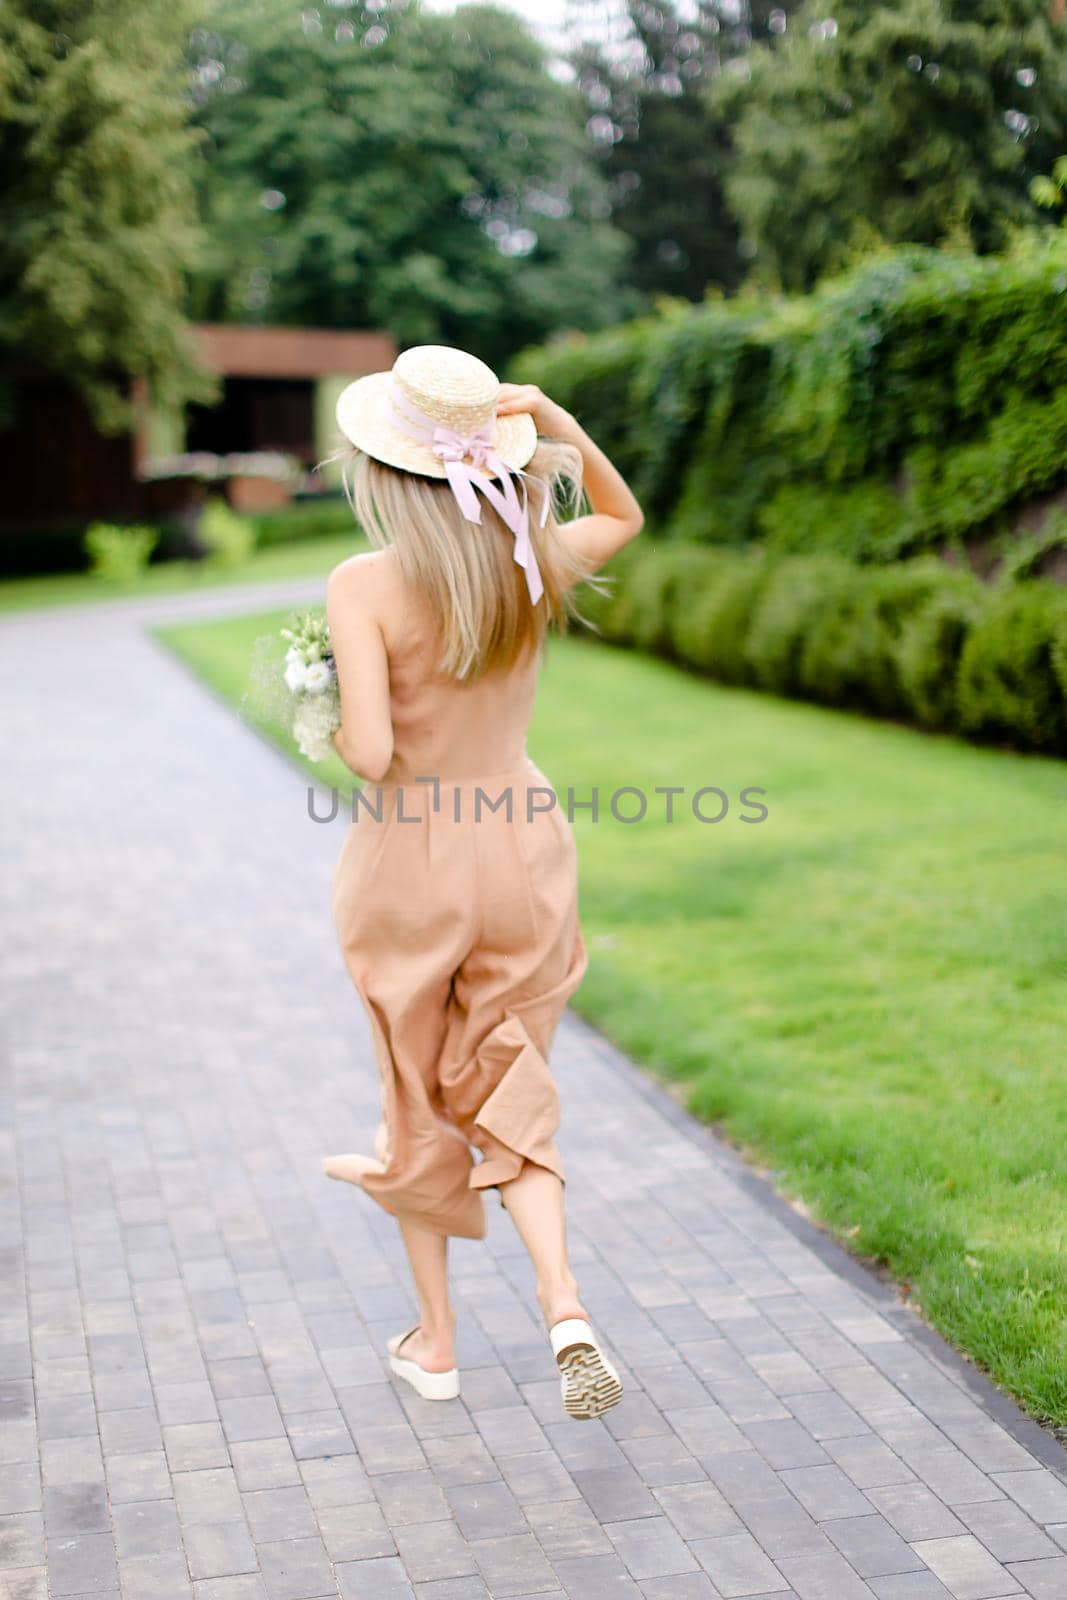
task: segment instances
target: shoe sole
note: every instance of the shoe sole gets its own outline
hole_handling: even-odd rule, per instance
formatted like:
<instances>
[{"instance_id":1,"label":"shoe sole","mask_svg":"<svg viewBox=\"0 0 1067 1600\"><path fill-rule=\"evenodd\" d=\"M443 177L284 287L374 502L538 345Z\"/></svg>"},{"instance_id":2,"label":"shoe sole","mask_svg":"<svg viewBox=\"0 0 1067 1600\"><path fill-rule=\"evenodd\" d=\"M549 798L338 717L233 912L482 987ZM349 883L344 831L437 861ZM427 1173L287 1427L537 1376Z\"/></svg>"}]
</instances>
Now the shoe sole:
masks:
<instances>
[{"instance_id":1,"label":"shoe sole","mask_svg":"<svg viewBox=\"0 0 1067 1600\"><path fill-rule=\"evenodd\" d=\"M597 1348L591 1345L575 1345L561 1352L556 1358L561 1374L561 1392L565 1411L573 1420L591 1420L603 1415L622 1399L623 1389L617 1374Z\"/></svg>"}]
</instances>

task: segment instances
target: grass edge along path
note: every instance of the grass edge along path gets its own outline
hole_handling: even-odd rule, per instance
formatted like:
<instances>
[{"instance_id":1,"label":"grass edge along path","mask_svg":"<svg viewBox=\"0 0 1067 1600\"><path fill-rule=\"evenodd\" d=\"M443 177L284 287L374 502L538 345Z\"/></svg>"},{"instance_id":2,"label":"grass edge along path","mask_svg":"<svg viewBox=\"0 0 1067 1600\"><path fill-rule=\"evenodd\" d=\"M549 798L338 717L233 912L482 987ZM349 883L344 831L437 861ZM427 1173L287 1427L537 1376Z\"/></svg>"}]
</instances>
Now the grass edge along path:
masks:
<instances>
[{"instance_id":1,"label":"grass edge along path","mask_svg":"<svg viewBox=\"0 0 1067 1600\"><path fill-rule=\"evenodd\" d=\"M1038 1420L1062 1430L1067 1419L1067 1090L1063 1067L1063 983L1067 972L1067 764L995 751L836 711L708 682L663 662L576 637L550 641L529 747L564 799L600 796L600 818L577 808L582 917L592 961L574 1008L711 1123L847 1249L888 1271L924 1317ZM222 697L237 705L246 686L250 641L282 620L275 615L157 629L157 634ZM721 824L700 825L689 799L704 784L722 788L730 806ZM609 815L609 796L628 785L648 797L645 819L628 825ZM740 789L761 786L769 814L760 826L741 822ZM672 824L656 785L685 789ZM633 795L618 804L625 815L638 809ZM303 764L320 784L336 778ZM263 729L285 749L284 733Z\"/></svg>"},{"instance_id":2,"label":"grass edge along path","mask_svg":"<svg viewBox=\"0 0 1067 1600\"><path fill-rule=\"evenodd\" d=\"M255 550L247 560L229 567L205 561L177 560L152 564L136 579L127 584L106 580L87 572L68 573L0 579L0 615L55 605L68 605L203 592L241 583L327 576L331 569L345 558L370 548L355 524L350 532L305 537Z\"/></svg>"}]
</instances>

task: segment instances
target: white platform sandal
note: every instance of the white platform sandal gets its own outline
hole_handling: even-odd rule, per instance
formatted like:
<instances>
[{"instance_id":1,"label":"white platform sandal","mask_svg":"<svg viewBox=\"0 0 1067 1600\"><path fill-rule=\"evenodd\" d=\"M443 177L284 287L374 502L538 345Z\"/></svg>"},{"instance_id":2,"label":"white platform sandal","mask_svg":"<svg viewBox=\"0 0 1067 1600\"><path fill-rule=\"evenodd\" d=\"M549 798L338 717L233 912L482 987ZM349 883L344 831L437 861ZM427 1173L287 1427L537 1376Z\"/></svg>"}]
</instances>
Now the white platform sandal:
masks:
<instances>
[{"instance_id":1,"label":"white platform sandal","mask_svg":"<svg viewBox=\"0 0 1067 1600\"><path fill-rule=\"evenodd\" d=\"M429 1400L449 1400L459 1396L459 1371L455 1368L442 1372L429 1372L413 1359L401 1357L399 1351L403 1344L420 1330L418 1324L390 1343L389 1363L393 1373L410 1384L422 1398Z\"/></svg>"},{"instance_id":2,"label":"white platform sandal","mask_svg":"<svg viewBox=\"0 0 1067 1600\"><path fill-rule=\"evenodd\" d=\"M550 1343L561 1373L561 1391L564 1407L568 1415L575 1420L589 1420L599 1417L620 1401L623 1391L619 1375L600 1347L589 1323L581 1318L567 1318L553 1325L549 1331Z\"/></svg>"}]
</instances>

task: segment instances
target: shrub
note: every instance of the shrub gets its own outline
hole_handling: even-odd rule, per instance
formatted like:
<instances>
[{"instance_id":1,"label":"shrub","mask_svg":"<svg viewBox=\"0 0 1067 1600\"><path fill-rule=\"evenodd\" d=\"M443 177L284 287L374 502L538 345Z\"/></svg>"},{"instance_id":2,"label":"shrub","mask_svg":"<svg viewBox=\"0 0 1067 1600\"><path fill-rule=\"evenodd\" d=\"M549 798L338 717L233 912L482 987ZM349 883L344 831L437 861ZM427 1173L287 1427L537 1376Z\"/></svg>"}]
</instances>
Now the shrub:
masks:
<instances>
[{"instance_id":1,"label":"shrub","mask_svg":"<svg viewBox=\"0 0 1067 1600\"><path fill-rule=\"evenodd\" d=\"M223 500L214 495L206 503L201 513L198 526L199 537L209 552L208 559L211 564L224 568L238 567L246 563L255 549L256 537L254 523L234 510Z\"/></svg>"},{"instance_id":2,"label":"shrub","mask_svg":"<svg viewBox=\"0 0 1067 1600\"><path fill-rule=\"evenodd\" d=\"M752 667L744 652L744 643L750 629L753 613L766 584L769 568L760 553L702 552L700 565L691 564L686 574L688 581L678 586L667 631L671 650L681 660L725 682L742 684L753 681Z\"/></svg>"},{"instance_id":3,"label":"shrub","mask_svg":"<svg viewBox=\"0 0 1067 1600\"><path fill-rule=\"evenodd\" d=\"M800 658L806 641L832 615L837 603L843 603L852 568L824 557L782 558L771 566L742 648L754 682L764 689L790 696L801 692Z\"/></svg>"},{"instance_id":4,"label":"shrub","mask_svg":"<svg viewBox=\"0 0 1067 1600\"><path fill-rule=\"evenodd\" d=\"M143 572L159 539L159 530L145 526L124 526L96 523L89 527L84 536L84 547L90 563L89 569L93 576L105 581L127 584L134 582Z\"/></svg>"},{"instance_id":5,"label":"shrub","mask_svg":"<svg viewBox=\"0 0 1067 1600\"><path fill-rule=\"evenodd\" d=\"M341 493L297 500L281 510L254 514L251 518L259 548L306 539L350 533L355 541L361 535L347 501Z\"/></svg>"},{"instance_id":6,"label":"shrub","mask_svg":"<svg viewBox=\"0 0 1067 1600\"><path fill-rule=\"evenodd\" d=\"M889 568L862 566L828 556L780 556L663 544L650 547L639 542L625 548L605 569L611 598L583 593L582 610L596 612L607 638L656 650L727 683L752 684L781 694L903 718L921 725L1014 744L1021 749L1067 752L1067 592L1041 579L989 590L971 574L923 557Z\"/></svg>"},{"instance_id":7,"label":"shrub","mask_svg":"<svg viewBox=\"0 0 1067 1600\"><path fill-rule=\"evenodd\" d=\"M946 576L938 590L904 622L894 655L904 700L904 714L928 729L946 729L954 723L957 711L956 685L960 658L967 636L981 614L987 596L977 579L961 572L956 583Z\"/></svg>"},{"instance_id":8,"label":"shrub","mask_svg":"<svg viewBox=\"0 0 1067 1600\"><path fill-rule=\"evenodd\" d=\"M1061 750L1067 745L1067 706L1062 678L1057 668L1067 634L1067 593L1037 580L995 594L986 613L970 632L962 650L958 682L959 725L972 735L1023 744L1034 749Z\"/></svg>"}]
</instances>

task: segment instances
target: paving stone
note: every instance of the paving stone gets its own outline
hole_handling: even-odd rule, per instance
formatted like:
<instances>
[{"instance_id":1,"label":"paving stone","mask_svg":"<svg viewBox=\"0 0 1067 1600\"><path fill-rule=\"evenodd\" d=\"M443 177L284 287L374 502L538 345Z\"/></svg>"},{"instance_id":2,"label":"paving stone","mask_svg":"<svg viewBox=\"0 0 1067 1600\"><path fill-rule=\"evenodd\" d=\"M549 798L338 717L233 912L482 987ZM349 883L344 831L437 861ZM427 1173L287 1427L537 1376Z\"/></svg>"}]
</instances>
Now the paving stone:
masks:
<instances>
[{"instance_id":1,"label":"paving stone","mask_svg":"<svg viewBox=\"0 0 1067 1600\"><path fill-rule=\"evenodd\" d=\"M404 1472L378 1475L373 1481L373 1488L386 1520L391 1527L398 1527L406 1524L450 1519L453 1515L449 1504L432 1471L427 1468Z\"/></svg>"},{"instance_id":2,"label":"paving stone","mask_svg":"<svg viewBox=\"0 0 1067 1600\"><path fill-rule=\"evenodd\" d=\"M174 1497L180 1521L184 1527L207 1523L241 1520L245 1513L233 1470L226 1468L175 1474L172 1481Z\"/></svg>"},{"instance_id":3,"label":"paving stone","mask_svg":"<svg viewBox=\"0 0 1067 1600\"><path fill-rule=\"evenodd\" d=\"M221 1426L214 1422L167 1425L163 1429L163 1443L170 1469L173 1473L230 1466L229 1453Z\"/></svg>"},{"instance_id":4,"label":"paving stone","mask_svg":"<svg viewBox=\"0 0 1067 1600\"><path fill-rule=\"evenodd\" d=\"M286 1437L231 1443L230 1450L236 1481L243 1491L285 1487L299 1485L301 1481L299 1465Z\"/></svg>"},{"instance_id":5,"label":"paving stone","mask_svg":"<svg viewBox=\"0 0 1067 1600\"><path fill-rule=\"evenodd\" d=\"M596 1515L604 1522L626 1520L636 1517L654 1516L659 1508L650 1491L633 1469L627 1466L583 1471L575 1470L572 1475L581 1493Z\"/></svg>"},{"instance_id":6,"label":"paving stone","mask_svg":"<svg viewBox=\"0 0 1067 1600\"><path fill-rule=\"evenodd\" d=\"M713 1587L709 1578L702 1572L642 1581L638 1586L644 1600L719 1600L718 1591ZM774 1600L784 1600L780 1592Z\"/></svg>"},{"instance_id":7,"label":"paving stone","mask_svg":"<svg viewBox=\"0 0 1067 1600\"><path fill-rule=\"evenodd\" d=\"M583 1499L557 1502L535 1503L525 1507L526 1518L550 1562L612 1553L612 1545L600 1522Z\"/></svg>"},{"instance_id":8,"label":"paving stone","mask_svg":"<svg viewBox=\"0 0 1067 1600\"><path fill-rule=\"evenodd\" d=\"M341 1600L418 1600L399 1559L384 1559L342 1564L335 1570Z\"/></svg>"},{"instance_id":9,"label":"paving stone","mask_svg":"<svg viewBox=\"0 0 1067 1600\"><path fill-rule=\"evenodd\" d=\"M869 1578L919 1569L922 1564L914 1551L880 1515L875 1514L829 1520L823 1526L824 1532L862 1577Z\"/></svg>"},{"instance_id":10,"label":"paving stone","mask_svg":"<svg viewBox=\"0 0 1067 1600\"><path fill-rule=\"evenodd\" d=\"M438 1580L418 1585L415 1591L418 1600L493 1600L480 1577L463 1577L463 1578ZM561 1595L563 1591L555 1590L556 1595Z\"/></svg>"},{"instance_id":11,"label":"paving stone","mask_svg":"<svg viewBox=\"0 0 1067 1600\"><path fill-rule=\"evenodd\" d=\"M312 1537L317 1533L316 1516L305 1488L299 1485L295 1487L248 1492L242 1495L245 1514L257 1543Z\"/></svg>"},{"instance_id":12,"label":"paving stone","mask_svg":"<svg viewBox=\"0 0 1067 1600\"><path fill-rule=\"evenodd\" d=\"M780 1479L817 1522L832 1518L863 1516L869 1508L866 1498L838 1467L832 1465L784 1470Z\"/></svg>"},{"instance_id":13,"label":"paving stone","mask_svg":"<svg viewBox=\"0 0 1067 1600\"><path fill-rule=\"evenodd\" d=\"M998 1560L1004 1563L1032 1561L1059 1556L1060 1552L1053 1539L1040 1529L1014 1501L1004 1499L956 1507L956 1513L960 1520ZM1067 1596L1067 1584L1063 1590Z\"/></svg>"},{"instance_id":14,"label":"paving stone","mask_svg":"<svg viewBox=\"0 0 1067 1600\"><path fill-rule=\"evenodd\" d=\"M101 1414L99 1421L99 1430L105 1459L115 1455L157 1452L163 1448L159 1422L154 1408L140 1407L124 1411L118 1410Z\"/></svg>"},{"instance_id":15,"label":"paving stone","mask_svg":"<svg viewBox=\"0 0 1067 1600\"><path fill-rule=\"evenodd\" d=\"M44 1518L40 1512L21 1512L0 1517L0 1570L38 1565L44 1563Z\"/></svg>"},{"instance_id":16,"label":"paving stone","mask_svg":"<svg viewBox=\"0 0 1067 1600\"><path fill-rule=\"evenodd\" d=\"M178 1552L182 1549L182 1537L173 1500L115 1505L113 1512L116 1552L122 1561L136 1557Z\"/></svg>"},{"instance_id":17,"label":"paving stone","mask_svg":"<svg viewBox=\"0 0 1067 1600\"><path fill-rule=\"evenodd\" d=\"M787 1585L781 1570L768 1558L750 1534L743 1532L714 1538L698 1539L691 1542L691 1549L725 1600L740 1596L773 1594Z\"/></svg>"},{"instance_id":18,"label":"paving stone","mask_svg":"<svg viewBox=\"0 0 1067 1600\"><path fill-rule=\"evenodd\" d=\"M780 1493L766 1499L742 1501L738 1507L738 1513L745 1526L768 1556L775 1561L784 1556L816 1556L830 1553L833 1548L825 1532L792 1495L783 1489Z\"/></svg>"},{"instance_id":19,"label":"paving stone","mask_svg":"<svg viewBox=\"0 0 1067 1600\"><path fill-rule=\"evenodd\" d=\"M824 1446L826 1453L860 1489L865 1489L915 1481L915 1473L887 1445L872 1434L826 1440Z\"/></svg>"},{"instance_id":20,"label":"paving stone","mask_svg":"<svg viewBox=\"0 0 1067 1600\"><path fill-rule=\"evenodd\" d=\"M826 1465L831 1464L827 1451L793 1418L782 1420L756 1421L743 1424L741 1430L769 1464L776 1469Z\"/></svg>"},{"instance_id":21,"label":"paving stone","mask_svg":"<svg viewBox=\"0 0 1067 1600\"><path fill-rule=\"evenodd\" d=\"M256 1549L264 1585L270 1600L316 1600L320 1597L333 1595L336 1587L333 1568L321 1539L317 1537L257 1543Z\"/></svg>"},{"instance_id":22,"label":"paving stone","mask_svg":"<svg viewBox=\"0 0 1067 1600\"><path fill-rule=\"evenodd\" d=\"M470 1541L497 1536L526 1534L528 1525L522 1510L507 1484L501 1481L480 1484L452 1486L446 1492L447 1503L463 1536Z\"/></svg>"},{"instance_id":23,"label":"paving stone","mask_svg":"<svg viewBox=\"0 0 1067 1600\"><path fill-rule=\"evenodd\" d=\"M555 1572L563 1583L566 1594L588 1600L641 1600L641 1592L620 1559L614 1555L599 1555L554 1561Z\"/></svg>"},{"instance_id":24,"label":"paving stone","mask_svg":"<svg viewBox=\"0 0 1067 1600\"><path fill-rule=\"evenodd\" d=\"M0 1597L4 1600L49 1600L48 1575L44 1566L35 1568L25 1568L5 1574L0 1574ZM117 1588L106 1591L98 1591L98 1595L102 1594L118 1600Z\"/></svg>"},{"instance_id":25,"label":"paving stone","mask_svg":"<svg viewBox=\"0 0 1067 1600\"><path fill-rule=\"evenodd\" d=\"M580 1495L579 1487L553 1451L541 1451L502 1457L499 1464L506 1483L520 1505L526 1506L539 1501L550 1500L555 1501L576 1498Z\"/></svg>"},{"instance_id":26,"label":"paving stone","mask_svg":"<svg viewBox=\"0 0 1067 1600\"><path fill-rule=\"evenodd\" d=\"M396 1544L406 1572L413 1582L476 1574L478 1569L472 1550L455 1524L448 1520L421 1524L410 1524L395 1530Z\"/></svg>"},{"instance_id":27,"label":"paving stone","mask_svg":"<svg viewBox=\"0 0 1067 1600\"><path fill-rule=\"evenodd\" d=\"M223 1523L201 1523L186 1529L184 1543L190 1575L195 1580L257 1573L258 1559L244 1522Z\"/></svg>"},{"instance_id":28,"label":"paving stone","mask_svg":"<svg viewBox=\"0 0 1067 1600\"><path fill-rule=\"evenodd\" d=\"M394 1534L377 1504L364 1502L355 1505L331 1507L318 1512L318 1525L330 1559L336 1563L389 1557L396 1554L397 1550Z\"/></svg>"},{"instance_id":29,"label":"paving stone","mask_svg":"<svg viewBox=\"0 0 1067 1600\"><path fill-rule=\"evenodd\" d=\"M120 1584L123 1600L192 1600L193 1593L184 1554L172 1552L134 1557L123 1561L119 1565Z\"/></svg>"},{"instance_id":30,"label":"paving stone","mask_svg":"<svg viewBox=\"0 0 1067 1600\"><path fill-rule=\"evenodd\" d=\"M262 1578L257 1575L245 1575L233 1577L200 1581L193 1584L195 1600L267 1600L267 1592L263 1585Z\"/></svg>"},{"instance_id":31,"label":"paving stone","mask_svg":"<svg viewBox=\"0 0 1067 1600\"><path fill-rule=\"evenodd\" d=\"M699 1481L707 1477L697 1458L691 1454L677 1434L671 1432L621 1440L622 1450L645 1483L652 1487Z\"/></svg>"},{"instance_id":32,"label":"paving stone","mask_svg":"<svg viewBox=\"0 0 1067 1600\"><path fill-rule=\"evenodd\" d=\"M68 1534L88 1532L107 1532L111 1527L106 1489L103 1484L77 1484L47 1487L44 1492L43 1504L46 1533L49 1539Z\"/></svg>"},{"instance_id":33,"label":"paving stone","mask_svg":"<svg viewBox=\"0 0 1067 1600\"><path fill-rule=\"evenodd\" d=\"M926 1571L890 1576L870 1580L870 1587L879 1600L952 1600L950 1592L932 1572Z\"/></svg>"},{"instance_id":34,"label":"paving stone","mask_svg":"<svg viewBox=\"0 0 1067 1600\"><path fill-rule=\"evenodd\" d=\"M914 1483L876 1487L866 1491L866 1497L878 1510L903 1539L910 1543L926 1539L940 1539L964 1534L966 1530L959 1518L942 1503L925 1485Z\"/></svg>"},{"instance_id":35,"label":"paving stone","mask_svg":"<svg viewBox=\"0 0 1067 1600\"><path fill-rule=\"evenodd\" d=\"M344 1457L307 1460L299 1463L299 1470L310 1501L317 1512L330 1507L374 1501L375 1489L359 1464L353 1457Z\"/></svg>"},{"instance_id":36,"label":"paving stone","mask_svg":"<svg viewBox=\"0 0 1067 1600\"><path fill-rule=\"evenodd\" d=\"M106 1472L108 1495L113 1504L144 1500L169 1498L172 1493L171 1480L165 1455L162 1451L138 1454L112 1456L107 1459Z\"/></svg>"},{"instance_id":37,"label":"paving stone","mask_svg":"<svg viewBox=\"0 0 1067 1600\"><path fill-rule=\"evenodd\" d=\"M743 1532L741 1520L716 1486L709 1482L658 1488L655 1492L655 1499L683 1538L689 1541L706 1537L714 1537Z\"/></svg>"},{"instance_id":38,"label":"paving stone","mask_svg":"<svg viewBox=\"0 0 1067 1600\"><path fill-rule=\"evenodd\" d=\"M0 1466L0 1515L40 1509L42 1501L42 1493L39 1468L37 1460Z\"/></svg>"},{"instance_id":39,"label":"paving stone","mask_svg":"<svg viewBox=\"0 0 1067 1600\"><path fill-rule=\"evenodd\" d=\"M699 1571L699 1564L666 1516L653 1516L636 1520L607 1523L604 1528L627 1570L635 1580Z\"/></svg>"},{"instance_id":40,"label":"paving stone","mask_svg":"<svg viewBox=\"0 0 1067 1600\"><path fill-rule=\"evenodd\" d=\"M992 1481L1038 1522L1043 1523L1063 1521L1067 1516L1067 1485L1045 1468L1032 1470L991 1474Z\"/></svg>"},{"instance_id":41,"label":"paving stone","mask_svg":"<svg viewBox=\"0 0 1067 1600\"><path fill-rule=\"evenodd\" d=\"M1021 1587L1004 1567L970 1534L954 1537L914 1541L913 1547L916 1553L934 1573L957 1600L992 1600L1021 1591Z\"/></svg>"},{"instance_id":42,"label":"paving stone","mask_svg":"<svg viewBox=\"0 0 1067 1600\"><path fill-rule=\"evenodd\" d=\"M831 1553L826 1555L786 1557L779 1560L781 1570L800 1600L871 1600L872 1590L840 1554Z\"/></svg>"},{"instance_id":43,"label":"paving stone","mask_svg":"<svg viewBox=\"0 0 1067 1600\"><path fill-rule=\"evenodd\" d=\"M54 1595L75 1595L90 1594L95 1589L118 1589L118 1567L115 1561L115 1544L110 1533L69 1533L48 1541L48 1580Z\"/></svg>"},{"instance_id":44,"label":"paving stone","mask_svg":"<svg viewBox=\"0 0 1067 1600\"><path fill-rule=\"evenodd\" d=\"M1062 1600L1067 1593L1067 1556L1010 1563L1008 1569L1012 1575L1035 1600Z\"/></svg>"}]
</instances>

